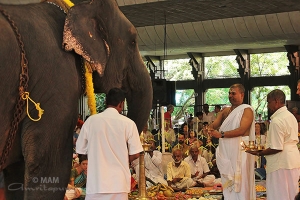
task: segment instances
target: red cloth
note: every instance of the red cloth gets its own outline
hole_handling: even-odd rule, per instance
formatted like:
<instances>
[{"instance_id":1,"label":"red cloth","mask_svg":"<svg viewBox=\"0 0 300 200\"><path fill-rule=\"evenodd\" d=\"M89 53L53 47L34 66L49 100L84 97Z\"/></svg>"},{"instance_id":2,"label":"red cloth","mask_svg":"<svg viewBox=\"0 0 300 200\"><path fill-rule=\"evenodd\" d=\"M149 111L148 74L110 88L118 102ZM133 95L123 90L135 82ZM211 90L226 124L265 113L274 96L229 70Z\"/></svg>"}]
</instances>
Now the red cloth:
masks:
<instances>
[{"instance_id":1,"label":"red cloth","mask_svg":"<svg viewBox=\"0 0 300 200\"><path fill-rule=\"evenodd\" d=\"M165 126L165 130L169 130L169 128L172 128L171 113L167 112L165 112L164 115L164 119L166 123Z\"/></svg>"},{"instance_id":2,"label":"red cloth","mask_svg":"<svg viewBox=\"0 0 300 200\"><path fill-rule=\"evenodd\" d=\"M135 179L131 176L131 191L137 190L136 189L137 183Z\"/></svg>"},{"instance_id":3,"label":"red cloth","mask_svg":"<svg viewBox=\"0 0 300 200\"><path fill-rule=\"evenodd\" d=\"M81 128L84 123L81 119L78 119L76 126L79 128Z\"/></svg>"}]
</instances>

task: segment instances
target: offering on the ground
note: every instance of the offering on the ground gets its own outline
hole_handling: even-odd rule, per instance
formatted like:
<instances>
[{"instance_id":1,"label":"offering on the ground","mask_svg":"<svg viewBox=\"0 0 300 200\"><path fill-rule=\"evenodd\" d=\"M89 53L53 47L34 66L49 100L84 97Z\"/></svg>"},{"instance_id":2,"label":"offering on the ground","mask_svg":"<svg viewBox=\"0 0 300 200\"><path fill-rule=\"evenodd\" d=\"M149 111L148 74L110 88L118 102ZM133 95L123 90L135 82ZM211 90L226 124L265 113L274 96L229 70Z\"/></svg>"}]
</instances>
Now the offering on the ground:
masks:
<instances>
[{"instance_id":1,"label":"offering on the ground","mask_svg":"<svg viewBox=\"0 0 300 200\"><path fill-rule=\"evenodd\" d=\"M169 186L164 184L158 183L158 184L147 189L147 196L149 197L153 197L159 195L160 197L164 196L165 197L172 197L174 194L174 190Z\"/></svg>"},{"instance_id":2,"label":"offering on the ground","mask_svg":"<svg viewBox=\"0 0 300 200\"><path fill-rule=\"evenodd\" d=\"M199 196L203 195L204 192L203 189L199 188L189 188L185 193L189 195L194 195L192 196L196 195Z\"/></svg>"},{"instance_id":3,"label":"offering on the ground","mask_svg":"<svg viewBox=\"0 0 300 200\"><path fill-rule=\"evenodd\" d=\"M217 199L210 197L201 197L199 198L191 198L187 200L217 200Z\"/></svg>"},{"instance_id":4,"label":"offering on the ground","mask_svg":"<svg viewBox=\"0 0 300 200\"><path fill-rule=\"evenodd\" d=\"M266 190L266 188L264 186L260 185L256 185L255 188L256 188L256 192L265 192Z\"/></svg>"},{"instance_id":5,"label":"offering on the ground","mask_svg":"<svg viewBox=\"0 0 300 200\"><path fill-rule=\"evenodd\" d=\"M209 190L209 193L222 193L222 189L211 189L213 190Z\"/></svg>"},{"instance_id":6,"label":"offering on the ground","mask_svg":"<svg viewBox=\"0 0 300 200\"><path fill-rule=\"evenodd\" d=\"M174 196L176 200L178 199L179 200L186 200L192 198L191 195L185 194L181 192L179 192L175 193L175 196Z\"/></svg>"}]
</instances>

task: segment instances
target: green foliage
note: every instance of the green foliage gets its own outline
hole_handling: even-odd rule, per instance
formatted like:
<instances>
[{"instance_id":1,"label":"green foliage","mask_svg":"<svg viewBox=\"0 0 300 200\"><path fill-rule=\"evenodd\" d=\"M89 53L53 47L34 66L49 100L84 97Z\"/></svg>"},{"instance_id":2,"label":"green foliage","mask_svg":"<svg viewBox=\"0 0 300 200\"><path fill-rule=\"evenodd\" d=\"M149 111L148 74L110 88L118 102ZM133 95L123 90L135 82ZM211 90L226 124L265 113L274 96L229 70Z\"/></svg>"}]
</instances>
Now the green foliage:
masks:
<instances>
[{"instance_id":1,"label":"green foliage","mask_svg":"<svg viewBox=\"0 0 300 200\"><path fill-rule=\"evenodd\" d=\"M175 120L180 120L187 111L189 114L193 114L194 112L194 107L193 107L195 103L194 92L194 90L190 89L188 90L177 90L176 93L176 103L177 107L174 108L173 116L175 116Z\"/></svg>"},{"instance_id":2,"label":"green foliage","mask_svg":"<svg viewBox=\"0 0 300 200\"><path fill-rule=\"evenodd\" d=\"M205 94L205 102L206 102L210 105L221 105L230 104L228 97L228 94L229 88L217 88L215 89L211 88L213 89L208 89L206 93ZM210 112L211 111L214 109L210 108Z\"/></svg>"},{"instance_id":3,"label":"green foliage","mask_svg":"<svg viewBox=\"0 0 300 200\"><path fill-rule=\"evenodd\" d=\"M257 118L258 114L262 114L262 118L263 120L267 120L268 116L267 103L266 99L268 93L275 89L279 89L283 91L284 92L286 96L286 100L290 100L291 94L290 88L287 86L269 86L265 87L255 87L251 92L251 105L255 110L256 116Z\"/></svg>"},{"instance_id":4,"label":"green foliage","mask_svg":"<svg viewBox=\"0 0 300 200\"><path fill-rule=\"evenodd\" d=\"M287 69L288 64L288 60L286 54L286 52L277 52L275 53L255 54L251 54L250 58L251 68L251 75L252 77L271 76L277 76L288 75L290 74L288 68Z\"/></svg>"},{"instance_id":5,"label":"green foliage","mask_svg":"<svg viewBox=\"0 0 300 200\"><path fill-rule=\"evenodd\" d=\"M165 61L164 66L166 71L165 76L166 80L171 81L193 80L194 80L192 73L192 67L189 63L189 59L181 59L177 60L169 60ZM187 112L193 114L194 112L194 101L195 103L194 94L194 90L190 89L186 90L177 90L176 93L176 105L174 109L174 111L172 115L175 116L175 120L178 120L182 118L185 112Z\"/></svg>"},{"instance_id":6,"label":"green foliage","mask_svg":"<svg viewBox=\"0 0 300 200\"><path fill-rule=\"evenodd\" d=\"M251 54L250 58L251 68L251 77L273 76L290 75L289 71L287 67L288 63L288 60L286 56L286 52L278 52L274 53L254 54ZM269 86L267 87L258 87L254 88L251 92L251 104L255 111L257 115L261 113L263 119L267 119L267 114L268 116L266 97L269 92L275 89L281 89L286 95L287 100L290 100L290 88L287 86Z\"/></svg>"},{"instance_id":7,"label":"green foliage","mask_svg":"<svg viewBox=\"0 0 300 200\"><path fill-rule=\"evenodd\" d=\"M191 80L194 80L192 73L192 67L189 63L189 59L180 59L176 60L166 60L164 63L164 67L166 71L165 74L165 79L171 81Z\"/></svg>"},{"instance_id":8,"label":"green foliage","mask_svg":"<svg viewBox=\"0 0 300 200\"><path fill-rule=\"evenodd\" d=\"M228 78L239 77L238 70L237 72L238 66L238 65L235 59L237 57L235 56L222 56L218 57L205 57L205 77L206 79L223 78Z\"/></svg>"},{"instance_id":9,"label":"green foliage","mask_svg":"<svg viewBox=\"0 0 300 200\"><path fill-rule=\"evenodd\" d=\"M250 104L254 109L256 114L256 118L258 118L258 114L262 114L262 118L263 120L267 120L268 116L267 103L266 98L268 93L275 89L279 89L283 91L284 92L286 96L286 100L290 100L291 92L289 87L287 86L268 86L266 87L256 87L251 91ZM207 102L210 106L211 104L210 111L214 110L213 109L212 105L230 105L229 99L228 98L228 94L229 88L220 88L214 89L212 88L207 91L205 95L205 102Z\"/></svg>"},{"instance_id":10,"label":"green foliage","mask_svg":"<svg viewBox=\"0 0 300 200\"><path fill-rule=\"evenodd\" d=\"M272 76L278 76L290 74L287 67L288 63L286 52L276 52L278 53L250 54L251 73L251 77ZM209 57L205 57L205 66L204 70L206 79L211 79L230 78L239 77L238 69L238 65L236 61L236 55L231 56ZM192 67L189 63L189 59L180 59L178 60L168 60L164 61L165 75L166 80L171 81L194 80L192 73ZM265 120L267 116L267 112L266 95L272 90L276 88L283 90L288 100L290 100L290 90L288 86L271 86L269 87L260 87L254 88L251 92L251 104L254 108L257 114L260 112ZM190 90L176 90L176 105L174 109L173 116L175 116L175 120L182 119L184 114L186 113L194 114L194 106L195 102L193 90L189 89ZM204 97L206 103L210 105L225 105L230 104L228 97L228 92L229 88L212 88L207 90ZM97 110L100 111L105 109L104 101L106 96L98 97L100 103L97 99ZM210 107L210 111L212 111L214 107Z\"/></svg>"},{"instance_id":11,"label":"green foliage","mask_svg":"<svg viewBox=\"0 0 300 200\"><path fill-rule=\"evenodd\" d=\"M106 107L105 103L106 95L105 93L97 93L99 94L95 94L96 103L96 107L97 113L103 112L104 111Z\"/></svg>"}]
</instances>

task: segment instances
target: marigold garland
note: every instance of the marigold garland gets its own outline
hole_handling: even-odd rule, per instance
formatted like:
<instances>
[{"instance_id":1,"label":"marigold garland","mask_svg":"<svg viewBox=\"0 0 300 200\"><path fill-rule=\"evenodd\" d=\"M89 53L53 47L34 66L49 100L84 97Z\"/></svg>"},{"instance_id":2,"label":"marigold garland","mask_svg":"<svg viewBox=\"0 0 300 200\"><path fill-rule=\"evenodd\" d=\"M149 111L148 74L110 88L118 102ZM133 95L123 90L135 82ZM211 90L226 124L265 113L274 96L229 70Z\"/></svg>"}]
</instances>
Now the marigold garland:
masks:
<instances>
[{"instance_id":1,"label":"marigold garland","mask_svg":"<svg viewBox=\"0 0 300 200\"><path fill-rule=\"evenodd\" d=\"M84 62L85 69L86 87L86 92L88 99L88 106L90 110L90 114L93 115L93 114L97 114L96 107L96 102L95 97L93 84L92 77L92 72L91 67L89 62L85 61Z\"/></svg>"},{"instance_id":2,"label":"marigold garland","mask_svg":"<svg viewBox=\"0 0 300 200\"><path fill-rule=\"evenodd\" d=\"M92 77L92 69L90 65L90 63L85 60L84 61L85 72L86 84L86 92L88 99L88 106L90 110L90 115L97 114L96 107L96 102L95 97L93 84ZM74 6L74 3L69 0L63 0L64 3L70 8Z\"/></svg>"},{"instance_id":3,"label":"marigold garland","mask_svg":"<svg viewBox=\"0 0 300 200\"><path fill-rule=\"evenodd\" d=\"M63 0L63 2L65 2L68 6L70 8L74 6L74 2L73 4L70 0Z\"/></svg>"}]
</instances>

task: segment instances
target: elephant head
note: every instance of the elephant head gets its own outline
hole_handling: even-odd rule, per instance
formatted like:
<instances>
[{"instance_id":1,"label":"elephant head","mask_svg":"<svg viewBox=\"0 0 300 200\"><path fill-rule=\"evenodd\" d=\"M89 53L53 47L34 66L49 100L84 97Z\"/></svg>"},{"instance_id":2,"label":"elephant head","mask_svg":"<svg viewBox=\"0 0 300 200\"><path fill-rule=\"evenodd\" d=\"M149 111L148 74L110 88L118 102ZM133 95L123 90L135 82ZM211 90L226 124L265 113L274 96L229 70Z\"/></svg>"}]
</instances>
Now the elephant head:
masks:
<instances>
[{"instance_id":1,"label":"elephant head","mask_svg":"<svg viewBox=\"0 0 300 200\"><path fill-rule=\"evenodd\" d=\"M122 88L126 93L126 97L128 108L127 116L136 122L139 132L141 132L148 118L152 104L152 88L149 74L140 56L137 41L137 32L135 28L119 9L117 3L113 0L92 0L91 2L87 2L76 5L69 10L66 18L64 30L63 47L68 51L73 50L91 64L93 72L95 92L99 93L102 92L107 93L110 88L115 87Z\"/></svg>"}]
</instances>

